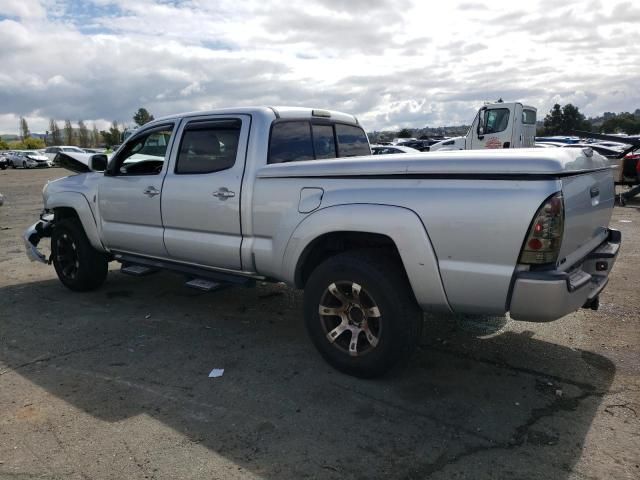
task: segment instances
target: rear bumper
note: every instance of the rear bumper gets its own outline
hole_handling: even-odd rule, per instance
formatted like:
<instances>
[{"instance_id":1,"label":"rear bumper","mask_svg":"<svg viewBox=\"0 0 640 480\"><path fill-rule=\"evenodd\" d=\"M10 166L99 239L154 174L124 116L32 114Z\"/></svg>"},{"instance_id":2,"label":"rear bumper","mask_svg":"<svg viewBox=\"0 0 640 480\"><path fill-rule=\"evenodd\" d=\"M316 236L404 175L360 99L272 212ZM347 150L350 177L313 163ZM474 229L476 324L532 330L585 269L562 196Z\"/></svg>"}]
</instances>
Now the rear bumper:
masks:
<instances>
[{"instance_id":1,"label":"rear bumper","mask_svg":"<svg viewBox=\"0 0 640 480\"><path fill-rule=\"evenodd\" d=\"M621 233L616 230L609 230L607 239L589 254L569 272L553 271L529 271L517 273L510 302L510 317L516 320L545 322L555 320L575 311L593 302L608 283L608 276L617 258L621 240Z\"/></svg>"}]
</instances>

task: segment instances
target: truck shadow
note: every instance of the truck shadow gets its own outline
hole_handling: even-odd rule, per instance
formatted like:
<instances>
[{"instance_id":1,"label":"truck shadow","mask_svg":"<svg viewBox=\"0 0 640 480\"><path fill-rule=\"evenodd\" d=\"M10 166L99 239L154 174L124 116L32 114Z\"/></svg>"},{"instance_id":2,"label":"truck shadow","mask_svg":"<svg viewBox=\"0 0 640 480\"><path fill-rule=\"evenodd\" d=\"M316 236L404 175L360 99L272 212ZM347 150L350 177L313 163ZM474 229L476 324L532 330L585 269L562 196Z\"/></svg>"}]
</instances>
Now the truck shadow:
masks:
<instances>
[{"instance_id":1,"label":"truck shadow","mask_svg":"<svg viewBox=\"0 0 640 480\"><path fill-rule=\"evenodd\" d=\"M345 376L329 368L314 351L301 324L300 294L281 285L265 285L249 290L234 288L207 295L182 289L177 277L162 273L144 280L128 278L113 272L104 288L89 294L72 294L53 280L0 288L1 330L0 360L6 367L0 381L4 390L7 378L17 375L101 422L124 422L141 415L153 418L179 434L172 437L163 429L135 430L127 440L139 463L161 468L168 456L179 473L189 461L178 453L184 444L205 446L235 468L244 469L264 478L475 478L568 478L581 453L585 437L615 373L614 364L602 356L537 340L529 335L510 332L479 338L430 316L421 348L408 367L382 380L364 381ZM98 440L102 433L78 422L87 441ZM222 378L207 378L212 367L226 369ZM9 408L7 421L16 422L20 405ZM100 452L92 451L86 461L93 463ZM55 425L61 420L55 416L47 421Z\"/></svg>"}]
</instances>

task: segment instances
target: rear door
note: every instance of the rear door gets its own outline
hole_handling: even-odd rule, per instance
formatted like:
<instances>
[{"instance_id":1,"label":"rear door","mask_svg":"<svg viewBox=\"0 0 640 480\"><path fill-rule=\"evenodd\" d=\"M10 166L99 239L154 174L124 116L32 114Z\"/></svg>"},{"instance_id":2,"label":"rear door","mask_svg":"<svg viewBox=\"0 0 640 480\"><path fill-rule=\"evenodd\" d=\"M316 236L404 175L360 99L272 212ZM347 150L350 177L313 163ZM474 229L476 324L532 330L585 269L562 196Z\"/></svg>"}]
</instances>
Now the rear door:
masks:
<instances>
[{"instance_id":1,"label":"rear door","mask_svg":"<svg viewBox=\"0 0 640 480\"><path fill-rule=\"evenodd\" d=\"M240 199L251 117L247 115L218 116L195 117L183 123L171 160L171 167L165 179L162 194L162 218L164 226L164 243L171 259L212 267L241 270L240 250L242 238L240 218Z\"/></svg>"}]
</instances>

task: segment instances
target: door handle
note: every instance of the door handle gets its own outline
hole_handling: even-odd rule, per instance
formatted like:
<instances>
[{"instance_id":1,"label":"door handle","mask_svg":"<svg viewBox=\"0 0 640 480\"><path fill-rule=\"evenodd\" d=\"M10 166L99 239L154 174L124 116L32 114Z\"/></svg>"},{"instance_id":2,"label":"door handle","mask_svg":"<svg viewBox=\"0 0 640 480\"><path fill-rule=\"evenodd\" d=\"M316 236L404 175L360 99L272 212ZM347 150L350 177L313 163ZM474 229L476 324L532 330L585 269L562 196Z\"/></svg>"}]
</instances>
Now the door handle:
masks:
<instances>
[{"instance_id":1,"label":"door handle","mask_svg":"<svg viewBox=\"0 0 640 480\"><path fill-rule=\"evenodd\" d=\"M212 193L213 196L218 198L222 200L227 200L225 199L229 198L235 197L235 192L229 190L225 187L221 187L219 190Z\"/></svg>"},{"instance_id":2,"label":"door handle","mask_svg":"<svg viewBox=\"0 0 640 480\"><path fill-rule=\"evenodd\" d=\"M146 195L150 197L150 198L160 194L161 192L154 187L153 186L149 186L142 192Z\"/></svg>"}]
</instances>

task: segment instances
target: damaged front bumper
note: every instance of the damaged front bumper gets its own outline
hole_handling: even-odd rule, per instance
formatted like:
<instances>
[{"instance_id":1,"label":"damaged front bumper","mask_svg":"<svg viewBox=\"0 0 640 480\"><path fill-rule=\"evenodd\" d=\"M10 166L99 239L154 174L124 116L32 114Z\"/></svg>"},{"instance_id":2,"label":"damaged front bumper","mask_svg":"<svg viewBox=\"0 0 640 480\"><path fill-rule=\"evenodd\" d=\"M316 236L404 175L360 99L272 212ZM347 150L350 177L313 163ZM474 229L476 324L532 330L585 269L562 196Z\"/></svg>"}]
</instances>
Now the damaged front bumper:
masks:
<instances>
[{"instance_id":1,"label":"damaged front bumper","mask_svg":"<svg viewBox=\"0 0 640 480\"><path fill-rule=\"evenodd\" d=\"M49 264L50 260L37 248L41 238L50 237L53 223L54 215L45 213L40 216L40 220L28 228L23 234L27 257L32 261L37 261L42 263Z\"/></svg>"}]
</instances>

